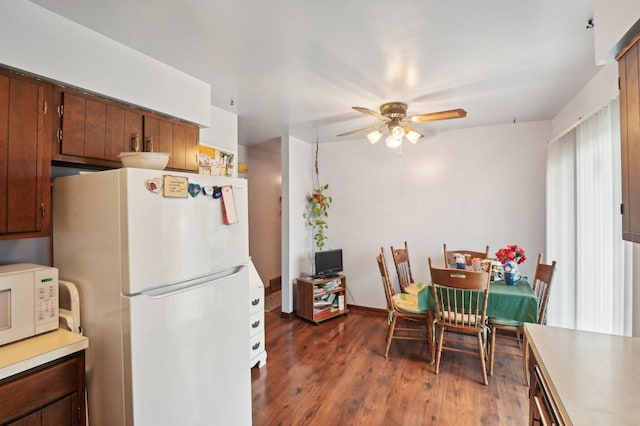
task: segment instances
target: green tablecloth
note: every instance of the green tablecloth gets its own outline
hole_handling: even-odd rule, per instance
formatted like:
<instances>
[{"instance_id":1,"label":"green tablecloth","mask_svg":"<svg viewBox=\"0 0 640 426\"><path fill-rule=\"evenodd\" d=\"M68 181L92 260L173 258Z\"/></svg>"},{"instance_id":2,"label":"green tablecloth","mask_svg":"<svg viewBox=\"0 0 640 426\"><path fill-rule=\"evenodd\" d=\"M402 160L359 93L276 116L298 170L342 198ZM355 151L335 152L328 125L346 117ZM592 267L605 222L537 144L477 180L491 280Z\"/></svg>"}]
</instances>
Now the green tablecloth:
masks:
<instances>
[{"instance_id":1,"label":"green tablecloth","mask_svg":"<svg viewBox=\"0 0 640 426\"><path fill-rule=\"evenodd\" d=\"M524 322L537 323L537 316L539 300L535 295L526 277L523 277L516 285L512 286L506 285L505 281L496 281L491 283L490 286L487 308L487 317L496 317ZM433 292L430 285L420 292L418 297L419 309L434 310Z\"/></svg>"}]
</instances>

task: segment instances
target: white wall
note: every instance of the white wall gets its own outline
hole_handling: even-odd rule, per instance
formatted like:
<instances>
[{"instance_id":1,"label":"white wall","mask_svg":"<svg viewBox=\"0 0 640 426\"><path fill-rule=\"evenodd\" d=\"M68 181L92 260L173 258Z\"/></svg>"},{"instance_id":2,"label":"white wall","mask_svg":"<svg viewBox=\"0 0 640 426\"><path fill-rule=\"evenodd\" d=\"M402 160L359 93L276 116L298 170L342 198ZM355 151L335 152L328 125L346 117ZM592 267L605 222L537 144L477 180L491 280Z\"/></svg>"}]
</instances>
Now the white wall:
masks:
<instances>
[{"instance_id":1,"label":"white wall","mask_svg":"<svg viewBox=\"0 0 640 426\"><path fill-rule=\"evenodd\" d=\"M293 312L293 281L303 273L309 273L311 269L310 257L311 249L311 237L302 216L305 211L306 203L306 198L310 192L313 184L313 145L299 139L289 136L284 132L282 138L282 269L282 313Z\"/></svg>"},{"instance_id":2,"label":"white wall","mask_svg":"<svg viewBox=\"0 0 640 426\"><path fill-rule=\"evenodd\" d=\"M532 122L458 130L423 139L416 145L405 144L402 155L380 143L371 147L366 140L320 144L320 182L330 184L329 193L333 198L329 219L329 247L344 249L344 264L348 287L347 303L384 309L386 304L375 260L381 246L385 248L389 265L393 270L389 250L390 245L399 246L408 240L414 278L421 281L429 280L426 258L430 255L436 264L443 264L442 244L446 243L451 248L483 249L489 243L492 253L507 244L520 244L532 259L545 248L545 174L546 144L551 134L551 122ZM524 274L532 275L535 261L530 260L521 266Z\"/></svg>"},{"instance_id":3,"label":"white wall","mask_svg":"<svg viewBox=\"0 0 640 426\"><path fill-rule=\"evenodd\" d=\"M267 286L270 279L281 276L282 265L281 240L282 233L281 224L281 213L282 207L281 198L282 188L281 165L281 152L269 152L254 148L243 148L243 161L247 163L248 169L247 177L249 184L249 251L258 272Z\"/></svg>"},{"instance_id":4,"label":"white wall","mask_svg":"<svg viewBox=\"0 0 640 426\"><path fill-rule=\"evenodd\" d=\"M238 119L237 115L214 106L210 106L210 127L200 129L200 143L206 145L212 146L238 153ZM236 163L239 161L237 156Z\"/></svg>"},{"instance_id":5,"label":"white wall","mask_svg":"<svg viewBox=\"0 0 640 426\"><path fill-rule=\"evenodd\" d=\"M209 108L211 103L210 85L63 17L25 0L0 1L0 63L21 70L117 99L152 110L184 119L203 126L208 126L210 122Z\"/></svg>"},{"instance_id":6,"label":"white wall","mask_svg":"<svg viewBox=\"0 0 640 426\"><path fill-rule=\"evenodd\" d=\"M640 17L640 1L636 0L593 0L594 20L594 34L595 56L596 63L612 62L615 59L610 55L611 51L618 42L636 22Z\"/></svg>"}]
</instances>

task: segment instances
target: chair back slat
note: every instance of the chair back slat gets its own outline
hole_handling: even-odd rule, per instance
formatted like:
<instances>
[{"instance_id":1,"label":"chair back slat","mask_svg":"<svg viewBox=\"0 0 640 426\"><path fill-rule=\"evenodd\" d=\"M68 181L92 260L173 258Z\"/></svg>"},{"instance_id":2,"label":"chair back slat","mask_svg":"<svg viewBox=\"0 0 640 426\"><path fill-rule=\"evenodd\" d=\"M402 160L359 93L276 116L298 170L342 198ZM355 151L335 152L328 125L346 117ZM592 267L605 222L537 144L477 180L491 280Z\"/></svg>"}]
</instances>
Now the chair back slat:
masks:
<instances>
[{"instance_id":1,"label":"chair back slat","mask_svg":"<svg viewBox=\"0 0 640 426\"><path fill-rule=\"evenodd\" d=\"M449 326L459 328L474 328L483 327L486 319L486 305L488 297L490 274L484 271L475 272L471 271L461 271L444 268L434 268L429 257L429 265L431 273L432 286L435 308L435 315L437 320L445 323Z\"/></svg>"},{"instance_id":2,"label":"chair back slat","mask_svg":"<svg viewBox=\"0 0 640 426\"><path fill-rule=\"evenodd\" d=\"M393 297L395 293L390 283L389 275L384 254L384 250L381 246L381 252L376 258L378 264L387 303L387 309L392 310L394 306L393 301Z\"/></svg>"},{"instance_id":3,"label":"chair back slat","mask_svg":"<svg viewBox=\"0 0 640 426\"><path fill-rule=\"evenodd\" d=\"M464 250L448 250L446 243L443 245L445 268L449 267L449 265L455 264L454 254L459 253L465 255L465 258L467 265L471 265L471 260L474 258L487 259L489 256L489 245L487 245L484 252L462 249Z\"/></svg>"},{"instance_id":4,"label":"chair back slat","mask_svg":"<svg viewBox=\"0 0 640 426\"><path fill-rule=\"evenodd\" d=\"M533 291L539 300L538 323L541 324L546 324L546 314L553 276L555 271L556 261L554 261L550 264L546 264L542 263L543 254L539 252L537 260L536 269L532 286Z\"/></svg>"},{"instance_id":5,"label":"chair back slat","mask_svg":"<svg viewBox=\"0 0 640 426\"><path fill-rule=\"evenodd\" d=\"M406 240L404 243L404 248L396 249L391 245L391 252L398 278L398 281L401 291L406 292L407 287L414 282L412 274L411 269L408 251L408 246Z\"/></svg>"}]
</instances>

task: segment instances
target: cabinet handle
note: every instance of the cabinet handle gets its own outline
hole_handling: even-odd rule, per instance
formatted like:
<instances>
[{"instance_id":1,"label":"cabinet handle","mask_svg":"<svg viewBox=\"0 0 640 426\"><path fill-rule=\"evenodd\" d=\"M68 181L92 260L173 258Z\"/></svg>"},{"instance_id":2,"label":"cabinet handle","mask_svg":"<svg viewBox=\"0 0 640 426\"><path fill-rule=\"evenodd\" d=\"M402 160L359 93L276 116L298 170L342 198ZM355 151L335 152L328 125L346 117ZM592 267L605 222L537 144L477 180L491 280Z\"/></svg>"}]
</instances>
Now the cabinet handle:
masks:
<instances>
[{"instance_id":1,"label":"cabinet handle","mask_svg":"<svg viewBox=\"0 0 640 426\"><path fill-rule=\"evenodd\" d=\"M255 343L252 347L252 350L257 350L259 348L260 344L260 342Z\"/></svg>"},{"instance_id":2,"label":"cabinet handle","mask_svg":"<svg viewBox=\"0 0 640 426\"><path fill-rule=\"evenodd\" d=\"M260 302L260 298L256 299L255 299L251 301L251 304L254 306L258 305Z\"/></svg>"},{"instance_id":3,"label":"cabinet handle","mask_svg":"<svg viewBox=\"0 0 640 426\"><path fill-rule=\"evenodd\" d=\"M154 137L150 136L146 138L145 143L145 147L144 151L149 152L153 152L154 150L153 142L153 138Z\"/></svg>"},{"instance_id":4,"label":"cabinet handle","mask_svg":"<svg viewBox=\"0 0 640 426\"><path fill-rule=\"evenodd\" d=\"M46 115L48 110L48 104L46 100L44 101L43 102L43 115L47 116Z\"/></svg>"},{"instance_id":5,"label":"cabinet handle","mask_svg":"<svg viewBox=\"0 0 640 426\"><path fill-rule=\"evenodd\" d=\"M131 139L131 150L134 152L139 152L140 150L140 140L139 135L137 132Z\"/></svg>"},{"instance_id":6,"label":"cabinet handle","mask_svg":"<svg viewBox=\"0 0 640 426\"><path fill-rule=\"evenodd\" d=\"M260 320L258 320L253 323L252 324L252 328L257 328L260 324Z\"/></svg>"},{"instance_id":7,"label":"cabinet handle","mask_svg":"<svg viewBox=\"0 0 640 426\"><path fill-rule=\"evenodd\" d=\"M40 207L41 209L41 217L45 217L45 207L44 203L41 203Z\"/></svg>"},{"instance_id":8,"label":"cabinet handle","mask_svg":"<svg viewBox=\"0 0 640 426\"><path fill-rule=\"evenodd\" d=\"M57 132L57 136L58 142L62 142L63 137L63 133L62 129L58 129Z\"/></svg>"}]
</instances>

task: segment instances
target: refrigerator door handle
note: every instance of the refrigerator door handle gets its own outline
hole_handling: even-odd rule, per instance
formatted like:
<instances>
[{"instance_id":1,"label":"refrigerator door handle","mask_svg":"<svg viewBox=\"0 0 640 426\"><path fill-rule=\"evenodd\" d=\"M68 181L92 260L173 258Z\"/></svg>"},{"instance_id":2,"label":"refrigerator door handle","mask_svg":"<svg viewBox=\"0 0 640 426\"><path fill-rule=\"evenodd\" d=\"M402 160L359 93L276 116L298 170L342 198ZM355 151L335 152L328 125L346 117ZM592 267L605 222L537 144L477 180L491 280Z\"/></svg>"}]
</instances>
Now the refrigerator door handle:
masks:
<instances>
[{"instance_id":1,"label":"refrigerator door handle","mask_svg":"<svg viewBox=\"0 0 640 426\"><path fill-rule=\"evenodd\" d=\"M175 284L170 286L147 290L137 294L145 295L151 298L156 299L168 297L208 285L215 284L215 283L238 275L242 269L248 265L241 265L230 269L214 274Z\"/></svg>"}]
</instances>

